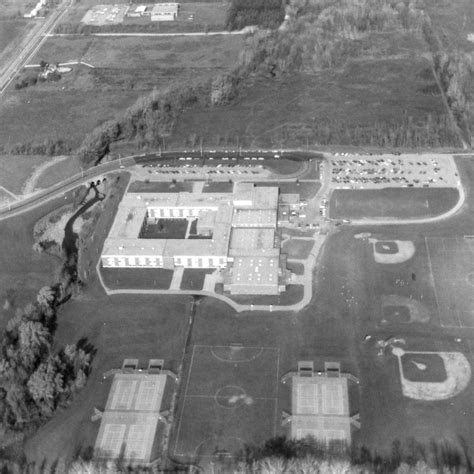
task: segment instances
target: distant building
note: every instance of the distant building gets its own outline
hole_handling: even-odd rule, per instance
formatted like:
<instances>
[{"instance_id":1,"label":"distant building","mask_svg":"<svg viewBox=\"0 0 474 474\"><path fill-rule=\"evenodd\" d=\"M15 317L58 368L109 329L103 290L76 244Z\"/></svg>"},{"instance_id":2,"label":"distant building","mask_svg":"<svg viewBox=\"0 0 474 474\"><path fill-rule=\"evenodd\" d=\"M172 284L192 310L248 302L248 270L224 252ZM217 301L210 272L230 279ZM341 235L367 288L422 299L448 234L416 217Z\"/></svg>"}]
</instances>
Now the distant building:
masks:
<instances>
[{"instance_id":1,"label":"distant building","mask_svg":"<svg viewBox=\"0 0 474 474\"><path fill-rule=\"evenodd\" d=\"M173 21L177 19L179 8L179 3L158 3L153 5L151 12L151 21Z\"/></svg>"},{"instance_id":2,"label":"distant building","mask_svg":"<svg viewBox=\"0 0 474 474\"><path fill-rule=\"evenodd\" d=\"M181 266L187 268L216 268L227 269L224 281L224 290L237 294L278 294L285 289L277 233L278 187L256 187L251 183L240 183L238 193L127 193L120 203L114 223L104 244L101 260L104 267L142 267L173 268ZM170 219L188 219L187 238L144 238L147 228ZM191 225L195 225L194 234L189 238Z\"/></svg>"}]
</instances>

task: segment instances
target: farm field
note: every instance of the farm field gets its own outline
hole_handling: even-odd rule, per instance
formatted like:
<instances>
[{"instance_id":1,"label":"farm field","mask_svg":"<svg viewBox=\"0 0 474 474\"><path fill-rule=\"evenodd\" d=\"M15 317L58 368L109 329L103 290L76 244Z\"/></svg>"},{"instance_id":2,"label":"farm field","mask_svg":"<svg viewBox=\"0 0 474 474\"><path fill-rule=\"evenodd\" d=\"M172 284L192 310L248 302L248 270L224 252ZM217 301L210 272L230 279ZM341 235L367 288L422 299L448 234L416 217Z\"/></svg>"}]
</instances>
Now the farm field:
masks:
<instances>
[{"instance_id":1,"label":"farm field","mask_svg":"<svg viewBox=\"0 0 474 474\"><path fill-rule=\"evenodd\" d=\"M4 12L0 13L0 60L4 61L13 54L14 49L21 41L23 36L32 26L32 22L21 18L14 19L6 18L4 16ZM2 11L4 5L2 2Z\"/></svg>"},{"instance_id":2,"label":"farm field","mask_svg":"<svg viewBox=\"0 0 474 474\"><path fill-rule=\"evenodd\" d=\"M454 207L459 198L459 192L453 188L386 188L378 190L334 190L330 199L330 218L346 218L353 219L376 218L417 218L434 216L442 214Z\"/></svg>"},{"instance_id":3,"label":"farm field","mask_svg":"<svg viewBox=\"0 0 474 474\"><path fill-rule=\"evenodd\" d=\"M384 124L401 123L410 116L414 123L424 123L429 113L433 117L445 114L427 59L399 59L360 60L348 63L343 70L326 70L310 75L296 75L283 79L257 80L247 86L233 104L209 110L194 109L180 118L172 136L173 146L182 146L189 134L194 133L203 139L206 147L218 146L224 143L228 146L267 147L273 148L305 146L312 147L326 144L357 145L337 129L343 124L353 130L362 130Z\"/></svg>"},{"instance_id":4,"label":"farm field","mask_svg":"<svg viewBox=\"0 0 474 474\"><path fill-rule=\"evenodd\" d=\"M9 89L0 105L0 120L4 125L0 131L0 142L13 144L25 142L25 136L28 142L39 143L47 138L62 139L73 148L79 146L85 135L98 125L122 112L139 98L156 88L166 87L176 83L199 79L204 80L233 66L238 57L242 40L237 38L204 37L200 38L175 38L171 41L163 38L129 38L113 39L81 37L76 39L50 38L43 46L32 63L36 63L43 59L50 62L62 62L82 60L93 65L95 69L82 65L73 67L73 71L65 74L59 82L46 82L20 90Z\"/></svg>"}]
</instances>

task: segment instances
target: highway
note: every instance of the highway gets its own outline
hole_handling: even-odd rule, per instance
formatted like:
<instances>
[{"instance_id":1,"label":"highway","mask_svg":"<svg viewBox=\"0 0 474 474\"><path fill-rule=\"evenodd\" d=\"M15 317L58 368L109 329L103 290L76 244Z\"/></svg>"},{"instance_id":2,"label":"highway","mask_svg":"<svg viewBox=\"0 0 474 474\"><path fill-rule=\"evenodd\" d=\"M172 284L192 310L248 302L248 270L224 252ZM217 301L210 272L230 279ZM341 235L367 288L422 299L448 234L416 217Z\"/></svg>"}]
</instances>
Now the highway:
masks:
<instances>
[{"instance_id":1,"label":"highway","mask_svg":"<svg viewBox=\"0 0 474 474\"><path fill-rule=\"evenodd\" d=\"M72 5L73 0L64 0L56 11L55 10L46 18L41 26L33 29L28 35L26 43L20 51L17 56L12 59L10 63L6 65L0 73L0 95L2 95L17 75L20 70L31 60L47 39L49 34L51 33L67 10ZM38 22L43 20L34 20Z\"/></svg>"}]
</instances>

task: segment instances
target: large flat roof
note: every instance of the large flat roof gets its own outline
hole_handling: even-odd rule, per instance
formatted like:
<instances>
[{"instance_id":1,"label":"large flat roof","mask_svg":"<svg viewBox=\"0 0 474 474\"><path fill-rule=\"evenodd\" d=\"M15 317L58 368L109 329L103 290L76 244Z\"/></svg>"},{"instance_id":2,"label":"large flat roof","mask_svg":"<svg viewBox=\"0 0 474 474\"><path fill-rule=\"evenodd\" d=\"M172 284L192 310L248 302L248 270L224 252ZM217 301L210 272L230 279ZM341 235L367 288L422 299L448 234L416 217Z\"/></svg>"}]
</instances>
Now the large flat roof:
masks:
<instances>
[{"instance_id":1,"label":"large flat roof","mask_svg":"<svg viewBox=\"0 0 474 474\"><path fill-rule=\"evenodd\" d=\"M234 258L231 277L231 288L230 290L232 294L279 294L278 285L279 259L276 257L267 257L259 256L257 257L243 256Z\"/></svg>"},{"instance_id":2,"label":"large flat roof","mask_svg":"<svg viewBox=\"0 0 474 474\"><path fill-rule=\"evenodd\" d=\"M248 182L235 193L191 193L187 192L169 193L126 193L119 205L115 219L104 245L102 256L220 256L228 254L231 229L231 225L242 226L250 225L276 227L276 211L278 204L278 187L255 187ZM194 208L203 213L205 224L212 224L212 239L139 239L138 237L146 216L147 208ZM259 234L251 233L252 238L265 240L261 247L265 256L272 256L279 253L278 249L273 249L273 241L269 233Z\"/></svg>"},{"instance_id":3,"label":"large flat roof","mask_svg":"<svg viewBox=\"0 0 474 474\"><path fill-rule=\"evenodd\" d=\"M95 445L95 457L100 458L117 458L121 456L126 460L145 463L150 461L159 415L167 375L160 374L137 373L133 374L115 374L101 422Z\"/></svg>"}]
</instances>

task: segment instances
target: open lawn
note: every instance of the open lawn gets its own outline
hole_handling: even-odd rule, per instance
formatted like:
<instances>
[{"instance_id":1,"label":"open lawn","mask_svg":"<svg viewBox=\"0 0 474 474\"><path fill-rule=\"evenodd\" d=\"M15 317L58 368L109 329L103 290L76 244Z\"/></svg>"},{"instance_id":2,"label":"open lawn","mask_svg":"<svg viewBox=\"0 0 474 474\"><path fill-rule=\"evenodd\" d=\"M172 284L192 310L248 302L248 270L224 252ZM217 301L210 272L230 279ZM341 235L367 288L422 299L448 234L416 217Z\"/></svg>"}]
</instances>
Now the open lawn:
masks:
<instances>
[{"instance_id":1,"label":"open lawn","mask_svg":"<svg viewBox=\"0 0 474 474\"><path fill-rule=\"evenodd\" d=\"M106 268L102 267L100 271L106 286L111 289L168 289L170 285L173 274L173 270L169 270L160 268Z\"/></svg>"},{"instance_id":2,"label":"open lawn","mask_svg":"<svg viewBox=\"0 0 474 474\"><path fill-rule=\"evenodd\" d=\"M247 86L233 104L209 110L194 110L182 116L172 136L172 146L182 147L191 132L202 138L204 145L210 147L220 145L225 137L227 146L266 147L274 148L315 146L327 144L340 144L356 145L355 138L347 137L344 132L339 131L343 125L353 131L358 130L361 137L376 126L404 122L407 116L412 118L414 123L424 123L429 113L433 117L445 114L441 99L436 90L436 83L431 75L429 61L419 58L364 60L349 62L343 70L325 70L313 75L295 75L282 79L267 79L257 80Z\"/></svg>"},{"instance_id":3,"label":"open lawn","mask_svg":"<svg viewBox=\"0 0 474 474\"><path fill-rule=\"evenodd\" d=\"M308 257L310 252L314 245L314 241L310 240L305 240L294 238L292 238L283 244L282 252L287 254L288 258L292 259L304 259Z\"/></svg>"},{"instance_id":4,"label":"open lawn","mask_svg":"<svg viewBox=\"0 0 474 474\"><path fill-rule=\"evenodd\" d=\"M183 290L202 290L204 283L206 275L213 273L214 269L197 269L185 268L183 274L180 288Z\"/></svg>"},{"instance_id":5,"label":"open lawn","mask_svg":"<svg viewBox=\"0 0 474 474\"><path fill-rule=\"evenodd\" d=\"M174 219L159 219L156 221L147 222L146 226L140 233L139 238L146 239L185 239L186 233L188 226L188 219Z\"/></svg>"},{"instance_id":6,"label":"open lawn","mask_svg":"<svg viewBox=\"0 0 474 474\"><path fill-rule=\"evenodd\" d=\"M361 219L368 218L418 218L435 216L443 214L455 206L459 198L459 190L452 188L386 188L374 190L334 190L330 199L330 218L342 218Z\"/></svg>"},{"instance_id":7,"label":"open lawn","mask_svg":"<svg viewBox=\"0 0 474 474\"><path fill-rule=\"evenodd\" d=\"M34 170L34 169L51 160L51 157L45 156L4 155L0 155L0 186L2 186L15 194L20 194L25 183Z\"/></svg>"},{"instance_id":8,"label":"open lawn","mask_svg":"<svg viewBox=\"0 0 474 474\"><path fill-rule=\"evenodd\" d=\"M43 189L54 185L61 181L81 172L81 168L79 160L75 156L71 156L66 159L59 161L50 167L47 168L39 177L36 183L36 188Z\"/></svg>"},{"instance_id":9,"label":"open lawn","mask_svg":"<svg viewBox=\"0 0 474 474\"><path fill-rule=\"evenodd\" d=\"M449 238L427 238L425 242L428 262L431 269L438 306L438 313L441 325L447 327L474 328L474 236L466 238L460 236Z\"/></svg>"},{"instance_id":10,"label":"open lawn","mask_svg":"<svg viewBox=\"0 0 474 474\"><path fill-rule=\"evenodd\" d=\"M189 315L189 299L181 297L174 298L130 295L109 297L89 289L77 300L69 303L61 310L56 338L57 345L61 346L75 342L84 336L97 350L93 365L93 371L86 386L67 409L62 411L27 441L25 451L30 460L36 460L39 465L45 457L51 463L62 456L68 460L94 445L100 422L93 423L90 419L95 408L104 409L110 386L110 379L104 381L102 374L108 370L121 367L124 358L138 358L143 365L149 358L164 358L165 367L177 372L180 363ZM172 379L168 378L162 410L169 409L172 391L176 387Z\"/></svg>"},{"instance_id":11,"label":"open lawn","mask_svg":"<svg viewBox=\"0 0 474 474\"><path fill-rule=\"evenodd\" d=\"M0 240L3 244L0 248L0 327L4 327L7 320L14 316L15 308L21 308L34 300L39 289L44 286L56 283L62 262L57 258L35 252L32 248L34 243L33 234L33 228L36 221L57 207L74 201L69 193L65 198L61 197L20 216L0 221ZM13 306L3 306L7 298Z\"/></svg>"}]
</instances>

